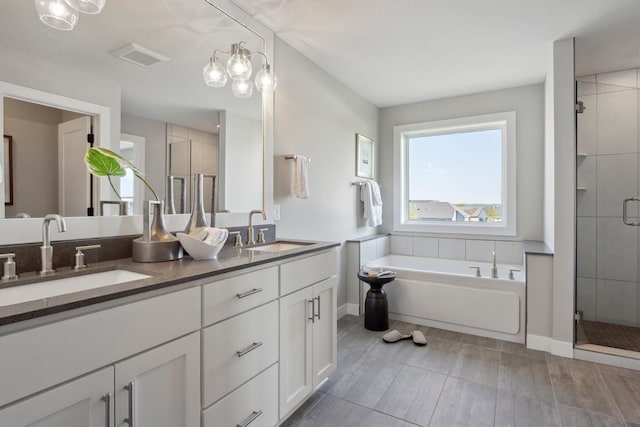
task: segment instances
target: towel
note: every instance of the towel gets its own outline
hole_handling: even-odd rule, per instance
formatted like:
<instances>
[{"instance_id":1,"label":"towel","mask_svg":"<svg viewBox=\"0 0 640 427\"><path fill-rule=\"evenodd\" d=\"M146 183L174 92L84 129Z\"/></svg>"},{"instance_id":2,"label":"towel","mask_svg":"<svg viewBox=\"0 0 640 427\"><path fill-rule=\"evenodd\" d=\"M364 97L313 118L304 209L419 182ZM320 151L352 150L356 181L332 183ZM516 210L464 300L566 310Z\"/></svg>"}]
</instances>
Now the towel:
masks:
<instances>
[{"instance_id":1,"label":"towel","mask_svg":"<svg viewBox=\"0 0 640 427\"><path fill-rule=\"evenodd\" d=\"M291 192L298 198L305 199L309 199L309 181L308 177L309 161L307 157L296 154L291 182Z\"/></svg>"},{"instance_id":2,"label":"towel","mask_svg":"<svg viewBox=\"0 0 640 427\"><path fill-rule=\"evenodd\" d=\"M382 201L379 186L374 180L365 180L361 186L361 199L364 204L364 218L367 219L367 225L374 227L382 224Z\"/></svg>"}]
</instances>

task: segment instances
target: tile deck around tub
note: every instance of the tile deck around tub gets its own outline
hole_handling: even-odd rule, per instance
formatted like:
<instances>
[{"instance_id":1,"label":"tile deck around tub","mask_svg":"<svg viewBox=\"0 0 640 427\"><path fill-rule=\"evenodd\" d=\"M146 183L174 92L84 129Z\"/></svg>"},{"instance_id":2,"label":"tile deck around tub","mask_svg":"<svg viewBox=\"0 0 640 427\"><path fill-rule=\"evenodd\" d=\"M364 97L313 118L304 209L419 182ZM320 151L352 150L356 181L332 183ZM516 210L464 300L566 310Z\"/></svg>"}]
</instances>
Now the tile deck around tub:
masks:
<instances>
[{"instance_id":1,"label":"tile deck around tub","mask_svg":"<svg viewBox=\"0 0 640 427\"><path fill-rule=\"evenodd\" d=\"M372 427L420 426L471 427L492 426L565 427L601 426L606 427L640 427L640 371L636 371L554 356L542 352L526 349L523 345L390 320L390 328L405 331L420 329L429 343L424 347L415 346L410 339L388 344L381 341L384 333L365 330L362 317L346 316L338 321L338 370L316 393L282 425L287 427L352 426Z\"/></svg>"}]
</instances>

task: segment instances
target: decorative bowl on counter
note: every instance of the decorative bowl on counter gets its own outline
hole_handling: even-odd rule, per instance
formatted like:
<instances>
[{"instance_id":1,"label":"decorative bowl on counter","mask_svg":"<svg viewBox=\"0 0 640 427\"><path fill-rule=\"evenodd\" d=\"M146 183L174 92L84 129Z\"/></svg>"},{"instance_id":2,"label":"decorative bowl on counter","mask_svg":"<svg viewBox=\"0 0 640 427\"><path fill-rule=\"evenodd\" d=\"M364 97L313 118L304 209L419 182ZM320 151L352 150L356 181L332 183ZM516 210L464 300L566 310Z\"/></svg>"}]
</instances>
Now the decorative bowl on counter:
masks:
<instances>
[{"instance_id":1,"label":"decorative bowl on counter","mask_svg":"<svg viewBox=\"0 0 640 427\"><path fill-rule=\"evenodd\" d=\"M207 239L203 240L197 237L183 233L177 233L176 235L183 247L193 259L198 260L208 259L216 257L224 245L226 240L221 242L215 243Z\"/></svg>"}]
</instances>

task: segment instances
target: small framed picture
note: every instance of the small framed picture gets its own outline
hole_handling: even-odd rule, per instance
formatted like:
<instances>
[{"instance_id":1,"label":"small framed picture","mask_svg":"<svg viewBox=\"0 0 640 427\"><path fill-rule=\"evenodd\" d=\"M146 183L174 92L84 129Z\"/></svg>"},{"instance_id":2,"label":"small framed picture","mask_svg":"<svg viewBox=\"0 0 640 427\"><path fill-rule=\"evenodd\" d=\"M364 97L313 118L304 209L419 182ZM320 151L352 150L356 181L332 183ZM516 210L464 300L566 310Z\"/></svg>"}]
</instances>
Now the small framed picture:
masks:
<instances>
[{"instance_id":1,"label":"small framed picture","mask_svg":"<svg viewBox=\"0 0 640 427\"><path fill-rule=\"evenodd\" d=\"M356 176L363 178L372 179L374 178L374 142L370 139L360 134L356 134Z\"/></svg>"}]
</instances>

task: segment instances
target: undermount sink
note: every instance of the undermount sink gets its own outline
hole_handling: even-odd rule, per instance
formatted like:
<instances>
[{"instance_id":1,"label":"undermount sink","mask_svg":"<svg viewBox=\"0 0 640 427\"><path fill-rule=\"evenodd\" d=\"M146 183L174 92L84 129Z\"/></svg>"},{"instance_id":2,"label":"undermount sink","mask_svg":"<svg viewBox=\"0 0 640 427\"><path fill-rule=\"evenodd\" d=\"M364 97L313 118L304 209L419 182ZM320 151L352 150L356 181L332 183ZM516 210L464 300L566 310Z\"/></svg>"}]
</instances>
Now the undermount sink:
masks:
<instances>
[{"instance_id":1,"label":"undermount sink","mask_svg":"<svg viewBox=\"0 0 640 427\"><path fill-rule=\"evenodd\" d=\"M306 246L307 246L313 243L291 242L277 242L262 246L247 248L247 250L262 252L268 252L270 253L281 252Z\"/></svg>"},{"instance_id":2,"label":"undermount sink","mask_svg":"<svg viewBox=\"0 0 640 427\"><path fill-rule=\"evenodd\" d=\"M23 285L19 285L0 288L0 306L5 306L64 295L86 290L94 289L102 287L134 281L151 277L152 276L124 269L115 269L100 272L85 274L62 278L51 278L51 279Z\"/></svg>"}]
</instances>

